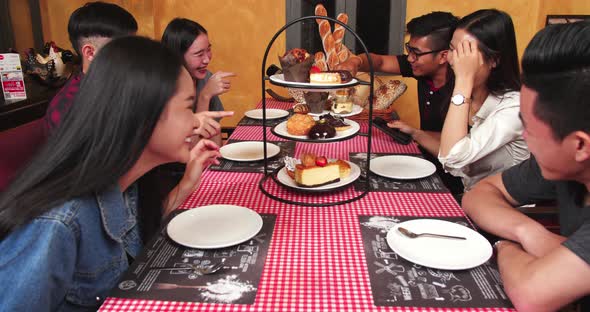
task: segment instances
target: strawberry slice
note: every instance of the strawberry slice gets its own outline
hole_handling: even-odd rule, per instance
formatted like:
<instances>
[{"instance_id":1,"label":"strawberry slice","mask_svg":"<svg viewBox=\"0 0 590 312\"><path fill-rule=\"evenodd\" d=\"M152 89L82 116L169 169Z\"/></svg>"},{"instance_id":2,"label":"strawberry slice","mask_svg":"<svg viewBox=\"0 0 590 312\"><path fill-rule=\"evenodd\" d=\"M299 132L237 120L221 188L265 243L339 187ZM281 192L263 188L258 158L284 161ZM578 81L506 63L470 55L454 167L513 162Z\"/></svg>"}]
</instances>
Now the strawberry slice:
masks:
<instances>
[{"instance_id":1,"label":"strawberry slice","mask_svg":"<svg viewBox=\"0 0 590 312\"><path fill-rule=\"evenodd\" d=\"M316 158L315 162L317 166L322 167L326 166L328 163L328 161L326 157L322 156Z\"/></svg>"},{"instance_id":2,"label":"strawberry slice","mask_svg":"<svg viewBox=\"0 0 590 312\"><path fill-rule=\"evenodd\" d=\"M321 71L321 69L320 68L316 66L312 66L310 69L310 73L320 73Z\"/></svg>"}]
</instances>

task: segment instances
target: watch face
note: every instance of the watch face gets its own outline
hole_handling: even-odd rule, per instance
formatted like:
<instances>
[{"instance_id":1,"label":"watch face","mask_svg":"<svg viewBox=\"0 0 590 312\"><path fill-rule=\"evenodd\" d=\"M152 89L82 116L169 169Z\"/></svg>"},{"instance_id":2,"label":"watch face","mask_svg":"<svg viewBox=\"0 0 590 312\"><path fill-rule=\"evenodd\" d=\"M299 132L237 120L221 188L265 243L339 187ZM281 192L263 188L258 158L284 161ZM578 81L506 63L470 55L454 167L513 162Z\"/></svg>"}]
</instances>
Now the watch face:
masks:
<instances>
[{"instance_id":1,"label":"watch face","mask_svg":"<svg viewBox=\"0 0 590 312\"><path fill-rule=\"evenodd\" d=\"M461 105L465 103L465 98L464 96L460 94L457 94L453 96L452 95L451 102L456 105Z\"/></svg>"}]
</instances>

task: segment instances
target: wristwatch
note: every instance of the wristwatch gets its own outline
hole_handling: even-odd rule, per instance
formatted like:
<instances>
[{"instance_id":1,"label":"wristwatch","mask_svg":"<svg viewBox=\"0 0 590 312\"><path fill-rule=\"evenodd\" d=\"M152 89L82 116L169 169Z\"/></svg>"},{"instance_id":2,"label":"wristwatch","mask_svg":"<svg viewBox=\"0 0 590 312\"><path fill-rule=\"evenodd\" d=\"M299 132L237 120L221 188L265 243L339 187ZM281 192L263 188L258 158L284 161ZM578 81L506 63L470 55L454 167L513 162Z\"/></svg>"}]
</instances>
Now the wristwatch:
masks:
<instances>
[{"instance_id":1,"label":"wristwatch","mask_svg":"<svg viewBox=\"0 0 590 312\"><path fill-rule=\"evenodd\" d=\"M456 94L452 96L451 101L454 105L460 106L466 103L468 104L472 101L471 100L470 98L467 98L461 94Z\"/></svg>"}]
</instances>

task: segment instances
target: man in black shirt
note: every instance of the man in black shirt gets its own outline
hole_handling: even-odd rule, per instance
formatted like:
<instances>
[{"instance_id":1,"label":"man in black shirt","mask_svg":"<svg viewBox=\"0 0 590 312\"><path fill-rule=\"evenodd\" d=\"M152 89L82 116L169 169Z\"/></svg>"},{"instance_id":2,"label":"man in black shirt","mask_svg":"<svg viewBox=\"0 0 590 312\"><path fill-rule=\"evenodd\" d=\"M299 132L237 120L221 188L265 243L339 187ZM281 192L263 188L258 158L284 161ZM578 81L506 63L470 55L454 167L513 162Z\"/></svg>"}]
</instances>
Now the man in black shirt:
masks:
<instances>
[{"instance_id":1,"label":"man in black shirt","mask_svg":"<svg viewBox=\"0 0 590 312\"><path fill-rule=\"evenodd\" d=\"M433 12L413 19L407 25L407 31L410 36L409 42L405 44L407 55L384 55L370 54L373 65L375 71L401 75L405 77L414 77L418 83L418 101L420 116L420 129L414 129L402 121L393 121L389 125L411 135L414 140L419 144L426 158L437 166L437 171L449 189L455 194L464 192L461 179L445 173L437 158L440 142L440 137L454 85L454 74L447 62L447 55L450 43L458 18L447 12ZM366 54L362 54L348 60L337 68L348 70L354 75L359 71L368 71L369 67Z\"/></svg>"},{"instance_id":2,"label":"man in black shirt","mask_svg":"<svg viewBox=\"0 0 590 312\"><path fill-rule=\"evenodd\" d=\"M588 311L587 300L590 290L590 111L588 104L590 97L590 22L578 23L548 26L536 35L525 50L522 62L523 84L521 91L521 117L525 130L523 135L534 157L498 175L483 180L463 197L463 206L468 215L483 229L503 238L495 244L499 268L506 292L519 311L553 311L582 297L583 311ZM556 199L558 203L561 235L551 233L539 224L512 207L549 199Z\"/></svg>"}]
</instances>

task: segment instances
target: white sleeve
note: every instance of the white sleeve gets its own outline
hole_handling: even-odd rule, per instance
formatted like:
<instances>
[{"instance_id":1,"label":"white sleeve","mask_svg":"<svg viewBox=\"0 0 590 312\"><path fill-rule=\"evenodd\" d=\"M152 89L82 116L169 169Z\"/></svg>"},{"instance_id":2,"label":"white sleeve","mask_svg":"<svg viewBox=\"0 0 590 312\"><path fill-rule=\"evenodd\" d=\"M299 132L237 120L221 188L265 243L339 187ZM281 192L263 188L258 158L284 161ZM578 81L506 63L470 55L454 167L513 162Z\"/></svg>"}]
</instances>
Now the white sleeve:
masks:
<instances>
[{"instance_id":1,"label":"white sleeve","mask_svg":"<svg viewBox=\"0 0 590 312\"><path fill-rule=\"evenodd\" d=\"M512 96L503 98L502 103L498 103L500 107L494 111L480 124L476 127L472 128L469 134L454 145L446 157L437 156L444 169L452 173L457 171L462 172L462 169L500 148L508 143L517 139L522 135L523 127L519 117L519 96Z\"/></svg>"}]
</instances>

